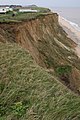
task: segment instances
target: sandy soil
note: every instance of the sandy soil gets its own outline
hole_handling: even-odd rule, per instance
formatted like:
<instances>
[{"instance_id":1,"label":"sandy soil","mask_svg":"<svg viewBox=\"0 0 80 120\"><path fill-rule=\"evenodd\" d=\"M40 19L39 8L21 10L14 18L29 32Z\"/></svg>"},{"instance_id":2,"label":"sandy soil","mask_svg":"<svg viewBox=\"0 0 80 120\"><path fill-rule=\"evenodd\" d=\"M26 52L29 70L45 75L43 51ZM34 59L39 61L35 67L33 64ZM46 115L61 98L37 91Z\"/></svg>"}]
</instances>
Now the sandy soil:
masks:
<instances>
[{"instance_id":1,"label":"sandy soil","mask_svg":"<svg viewBox=\"0 0 80 120\"><path fill-rule=\"evenodd\" d=\"M60 25L61 25L68 35L68 37L70 37L77 45L77 47L75 49L78 56L80 57L80 31L76 28L69 23L71 22L69 22L63 18L64 17L59 16L59 21Z\"/></svg>"}]
</instances>

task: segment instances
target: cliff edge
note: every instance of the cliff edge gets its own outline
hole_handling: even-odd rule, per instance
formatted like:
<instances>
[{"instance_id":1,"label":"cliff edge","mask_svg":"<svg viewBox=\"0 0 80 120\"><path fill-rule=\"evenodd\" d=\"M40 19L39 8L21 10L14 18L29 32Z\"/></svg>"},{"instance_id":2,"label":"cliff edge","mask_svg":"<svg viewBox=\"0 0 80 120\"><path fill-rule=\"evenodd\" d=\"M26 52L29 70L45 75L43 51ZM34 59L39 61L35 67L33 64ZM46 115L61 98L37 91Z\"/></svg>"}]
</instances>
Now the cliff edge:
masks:
<instances>
[{"instance_id":1,"label":"cliff edge","mask_svg":"<svg viewBox=\"0 0 80 120\"><path fill-rule=\"evenodd\" d=\"M58 19L58 14L56 13L46 13L48 14L43 14L35 17L35 18L16 23L13 22L9 23L1 23L0 26L0 31L2 31L0 34L1 42L7 43L6 42L16 43L20 45L24 48L28 50L34 59L37 64L43 67L49 72L54 75L58 76L61 82L74 91L79 93L80 81L80 72L79 74L80 68L80 60L76 54L75 50L74 48L76 47L76 43L69 38L68 39L67 34L62 28L59 24ZM70 70L68 73L68 69L70 68ZM65 71L64 73L61 71Z\"/></svg>"}]
</instances>

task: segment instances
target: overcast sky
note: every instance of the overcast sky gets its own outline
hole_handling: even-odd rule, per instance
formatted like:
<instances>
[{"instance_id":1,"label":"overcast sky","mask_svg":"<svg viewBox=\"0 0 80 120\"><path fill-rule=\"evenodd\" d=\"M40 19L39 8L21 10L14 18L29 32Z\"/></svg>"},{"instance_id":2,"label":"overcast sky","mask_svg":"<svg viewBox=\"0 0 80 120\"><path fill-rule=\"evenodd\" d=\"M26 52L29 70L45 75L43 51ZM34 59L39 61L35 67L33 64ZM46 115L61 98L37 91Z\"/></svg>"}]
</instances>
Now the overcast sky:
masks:
<instances>
[{"instance_id":1,"label":"overcast sky","mask_svg":"<svg viewBox=\"0 0 80 120\"><path fill-rule=\"evenodd\" d=\"M56 6L54 7L58 6L57 7L61 6L62 7L67 7L65 6L70 7L80 7L80 0L0 0L0 4L19 4L24 5L35 4L41 6L50 6L48 7Z\"/></svg>"}]
</instances>

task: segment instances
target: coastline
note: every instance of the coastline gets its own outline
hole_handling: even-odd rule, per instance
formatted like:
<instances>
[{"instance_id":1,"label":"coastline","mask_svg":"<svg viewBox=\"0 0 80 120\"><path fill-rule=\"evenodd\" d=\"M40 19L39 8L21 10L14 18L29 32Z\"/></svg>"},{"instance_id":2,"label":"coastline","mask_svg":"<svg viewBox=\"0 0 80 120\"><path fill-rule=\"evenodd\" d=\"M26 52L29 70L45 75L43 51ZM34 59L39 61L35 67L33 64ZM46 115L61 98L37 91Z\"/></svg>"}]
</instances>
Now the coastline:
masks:
<instances>
[{"instance_id":1,"label":"coastline","mask_svg":"<svg viewBox=\"0 0 80 120\"><path fill-rule=\"evenodd\" d=\"M59 23L63 28L68 35L68 37L72 39L77 45L76 49L75 47L76 53L78 56L79 58L80 56L80 28L77 24L73 23L70 21L69 21L61 16L59 16Z\"/></svg>"}]
</instances>

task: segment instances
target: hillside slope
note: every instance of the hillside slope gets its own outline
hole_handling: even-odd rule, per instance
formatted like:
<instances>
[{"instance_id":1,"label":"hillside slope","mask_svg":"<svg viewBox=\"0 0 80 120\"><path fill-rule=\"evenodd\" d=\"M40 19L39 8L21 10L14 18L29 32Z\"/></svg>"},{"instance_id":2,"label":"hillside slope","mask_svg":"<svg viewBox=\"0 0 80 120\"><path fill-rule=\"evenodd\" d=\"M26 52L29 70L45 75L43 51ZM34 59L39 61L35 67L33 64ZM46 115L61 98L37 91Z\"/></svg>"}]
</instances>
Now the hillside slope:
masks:
<instances>
[{"instance_id":1,"label":"hillside slope","mask_svg":"<svg viewBox=\"0 0 80 120\"><path fill-rule=\"evenodd\" d=\"M52 13L50 14L46 14L38 16L36 18L29 20L24 21L20 23L16 23L0 24L0 28L2 32L0 33L2 37L3 42L7 41L14 42L14 41L21 45L22 46L29 50L36 62L40 65L44 67L52 67L52 63L51 66L45 63L48 62L47 57L48 57L53 61L55 62L55 58L59 63L58 59L60 59L60 63L64 61L64 56L66 57L66 54L68 54L67 56L68 56L74 52L72 51L69 52L69 50L73 49L76 45L72 40L67 37L67 35L59 25L58 20L58 15L56 13ZM53 55L54 53L54 57ZM63 52L64 51L66 52Z\"/></svg>"},{"instance_id":2,"label":"hillside slope","mask_svg":"<svg viewBox=\"0 0 80 120\"><path fill-rule=\"evenodd\" d=\"M10 23L5 23L0 24L0 32L1 30L0 37L0 41L6 43L4 42L9 42L13 43L15 42L22 46L22 47L27 49L30 53L34 59L37 64L43 67L48 69L52 74L56 74L60 79L61 82L66 85L71 89L80 94L80 60L76 54L75 51L76 43L74 43L71 39L67 37L67 35L58 22L58 15L55 13L46 13L48 14L43 14L35 17L35 18L28 20L28 19L24 21L17 23L12 22ZM58 67L61 69L67 69L70 67L72 69L69 74L67 70L67 73L62 73L58 76L56 72L54 72ZM66 67L66 66L70 66L67 68ZM66 70L64 71L66 72Z\"/></svg>"},{"instance_id":3,"label":"hillside slope","mask_svg":"<svg viewBox=\"0 0 80 120\"><path fill-rule=\"evenodd\" d=\"M63 85L54 77L49 74L42 68L37 65L31 56L28 51L25 50L19 46L15 44L8 44L0 43L0 120L79 120L80 118L80 97L77 96L69 90Z\"/></svg>"}]
</instances>

